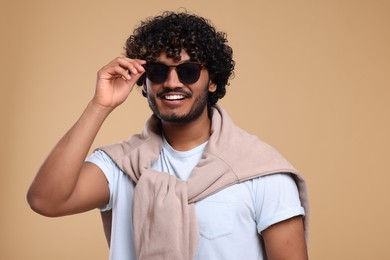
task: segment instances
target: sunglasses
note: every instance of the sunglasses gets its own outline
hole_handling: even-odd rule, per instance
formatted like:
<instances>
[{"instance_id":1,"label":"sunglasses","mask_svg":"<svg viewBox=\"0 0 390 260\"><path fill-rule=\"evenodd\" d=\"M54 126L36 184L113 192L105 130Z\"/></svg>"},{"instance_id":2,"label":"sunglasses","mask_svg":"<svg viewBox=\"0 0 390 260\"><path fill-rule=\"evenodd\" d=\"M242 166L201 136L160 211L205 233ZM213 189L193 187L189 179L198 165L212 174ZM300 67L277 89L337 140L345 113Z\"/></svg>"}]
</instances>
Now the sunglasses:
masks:
<instances>
[{"instance_id":1,"label":"sunglasses","mask_svg":"<svg viewBox=\"0 0 390 260\"><path fill-rule=\"evenodd\" d=\"M190 84L194 83L199 80L201 70L205 67L204 65L199 63L193 62L187 62L177 65L167 65L163 63L157 62L152 63L148 63L142 66L145 68L147 78L154 83L158 84L162 83L166 81L171 68L175 68L179 79L182 83L186 84Z\"/></svg>"}]
</instances>

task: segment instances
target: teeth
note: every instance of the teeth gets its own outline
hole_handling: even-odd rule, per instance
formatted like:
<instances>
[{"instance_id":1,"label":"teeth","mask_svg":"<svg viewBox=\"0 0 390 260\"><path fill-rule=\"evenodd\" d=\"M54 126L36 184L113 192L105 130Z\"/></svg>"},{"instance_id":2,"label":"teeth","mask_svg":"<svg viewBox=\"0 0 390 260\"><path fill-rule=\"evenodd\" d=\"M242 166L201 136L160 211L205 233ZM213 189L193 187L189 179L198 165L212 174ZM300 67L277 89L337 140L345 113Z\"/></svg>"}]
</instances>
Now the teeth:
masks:
<instances>
[{"instance_id":1,"label":"teeth","mask_svg":"<svg viewBox=\"0 0 390 260\"><path fill-rule=\"evenodd\" d=\"M168 95L164 97L165 99L170 100L178 100L186 98L182 95Z\"/></svg>"}]
</instances>

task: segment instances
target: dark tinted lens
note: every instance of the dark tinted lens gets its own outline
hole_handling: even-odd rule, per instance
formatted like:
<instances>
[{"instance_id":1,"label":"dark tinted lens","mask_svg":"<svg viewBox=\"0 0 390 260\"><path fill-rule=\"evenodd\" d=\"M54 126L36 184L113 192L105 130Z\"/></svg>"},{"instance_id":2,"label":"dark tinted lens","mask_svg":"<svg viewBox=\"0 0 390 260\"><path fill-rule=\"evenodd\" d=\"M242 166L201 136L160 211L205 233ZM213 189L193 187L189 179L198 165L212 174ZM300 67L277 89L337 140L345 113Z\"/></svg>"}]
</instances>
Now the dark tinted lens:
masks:
<instances>
[{"instance_id":1,"label":"dark tinted lens","mask_svg":"<svg viewBox=\"0 0 390 260\"><path fill-rule=\"evenodd\" d=\"M189 83L187 84L195 83L199 78L200 77L201 65L197 63L184 63L177 66L177 71L179 78L179 80L183 83Z\"/></svg>"},{"instance_id":2,"label":"dark tinted lens","mask_svg":"<svg viewBox=\"0 0 390 260\"><path fill-rule=\"evenodd\" d=\"M167 78L169 68L167 65L160 63L150 63L146 65L146 73L149 80L155 83L160 83L164 82Z\"/></svg>"},{"instance_id":3,"label":"dark tinted lens","mask_svg":"<svg viewBox=\"0 0 390 260\"><path fill-rule=\"evenodd\" d=\"M144 66L146 70L146 75L150 81L157 84L165 82L167 79L169 71L171 67L175 67L180 81L183 83L191 84L196 82L200 76L200 72L202 68L202 65L195 63L184 63L177 66L169 66L162 63L155 62L157 63L149 63Z\"/></svg>"}]
</instances>

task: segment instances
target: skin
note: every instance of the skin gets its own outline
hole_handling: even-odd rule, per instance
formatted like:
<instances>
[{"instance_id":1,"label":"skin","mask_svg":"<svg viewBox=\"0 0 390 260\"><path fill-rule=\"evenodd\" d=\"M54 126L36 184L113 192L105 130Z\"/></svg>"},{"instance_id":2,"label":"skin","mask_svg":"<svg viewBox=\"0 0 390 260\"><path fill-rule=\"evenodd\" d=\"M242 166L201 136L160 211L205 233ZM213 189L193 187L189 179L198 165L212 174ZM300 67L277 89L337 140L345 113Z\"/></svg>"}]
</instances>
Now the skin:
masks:
<instances>
[{"instance_id":1,"label":"skin","mask_svg":"<svg viewBox=\"0 0 390 260\"><path fill-rule=\"evenodd\" d=\"M273 225L264 230L262 233L268 258L268 260L307 260L308 258L307 250L304 231L303 221L302 217L298 216L286 220Z\"/></svg>"},{"instance_id":2,"label":"skin","mask_svg":"<svg viewBox=\"0 0 390 260\"><path fill-rule=\"evenodd\" d=\"M133 89L136 82L144 72L142 65L145 61L120 57L115 59L98 71L96 85L95 94L78 120L73 126L56 145L43 163L29 189L27 199L32 209L42 215L55 217L79 213L98 208L107 204L109 199L109 190L106 179L102 171L95 165L84 161L102 124L114 109L124 102ZM149 103L153 111L159 114L161 119L164 135L173 148L180 151L185 151L193 148L207 141L210 135L211 122L209 118L206 104L200 104L199 100L206 98L204 93L216 91L216 85L211 82L207 69L203 69L197 82L187 85L180 82L175 69L171 69L167 81L160 84L154 84L147 79L145 88ZM262 232L269 260L295 259L307 260L307 253L301 216L275 224ZM168 57L163 53L158 60L169 65L176 65L191 59L184 50L181 54L181 61L176 61ZM158 93L168 90L172 94L183 95L183 99L177 100L168 100ZM193 120L172 120L173 116L177 118L187 118L192 115ZM194 114L194 106L198 112Z\"/></svg>"}]
</instances>

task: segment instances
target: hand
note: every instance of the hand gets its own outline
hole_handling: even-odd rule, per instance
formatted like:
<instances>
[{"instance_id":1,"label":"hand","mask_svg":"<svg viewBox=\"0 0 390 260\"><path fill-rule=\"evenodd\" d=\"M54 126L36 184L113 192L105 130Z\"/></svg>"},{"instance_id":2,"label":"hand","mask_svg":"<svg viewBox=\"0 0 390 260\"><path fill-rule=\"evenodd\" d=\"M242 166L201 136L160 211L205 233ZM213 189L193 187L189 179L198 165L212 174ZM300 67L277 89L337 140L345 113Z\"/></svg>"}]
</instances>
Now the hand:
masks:
<instances>
[{"instance_id":1,"label":"hand","mask_svg":"<svg viewBox=\"0 0 390 260\"><path fill-rule=\"evenodd\" d=\"M146 61L137 59L132 59L124 57L118 57L98 71L95 95L92 101L97 104L111 110L124 102L132 90L137 81L145 71L142 65L146 63Z\"/></svg>"}]
</instances>

